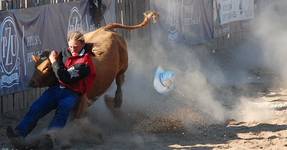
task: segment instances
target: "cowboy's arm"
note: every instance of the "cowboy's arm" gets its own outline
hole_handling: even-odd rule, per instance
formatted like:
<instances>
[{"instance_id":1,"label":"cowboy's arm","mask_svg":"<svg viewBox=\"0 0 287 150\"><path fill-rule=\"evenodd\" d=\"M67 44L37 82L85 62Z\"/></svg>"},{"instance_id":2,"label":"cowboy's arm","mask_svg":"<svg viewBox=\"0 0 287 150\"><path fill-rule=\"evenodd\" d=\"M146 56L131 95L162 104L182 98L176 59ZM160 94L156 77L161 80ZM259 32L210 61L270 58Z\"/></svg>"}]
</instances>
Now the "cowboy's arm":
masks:
<instances>
[{"instance_id":1,"label":"cowboy's arm","mask_svg":"<svg viewBox=\"0 0 287 150\"><path fill-rule=\"evenodd\" d=\"M62 63L62 58L60 55L59 59L54 59L54 55L55 56L51 51L50 57L49 55L50 62L51 60L53 70L55 74L58 79L59 80L65 83L69 84L82 79L86 77L90 72L89 68L87 64L76 64L69 68L67 68L65 67L63 61Z\"/></svg>"}]
</instances>

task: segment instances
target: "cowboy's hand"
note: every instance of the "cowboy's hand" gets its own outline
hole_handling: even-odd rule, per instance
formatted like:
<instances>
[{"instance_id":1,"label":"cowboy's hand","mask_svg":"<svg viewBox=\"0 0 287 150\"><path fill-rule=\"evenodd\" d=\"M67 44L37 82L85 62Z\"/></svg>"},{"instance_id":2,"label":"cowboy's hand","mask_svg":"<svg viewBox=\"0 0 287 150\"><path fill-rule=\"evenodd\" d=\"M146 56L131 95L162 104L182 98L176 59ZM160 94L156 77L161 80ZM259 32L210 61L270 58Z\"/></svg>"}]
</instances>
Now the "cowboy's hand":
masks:
<instances>
[{"instance_id":1,"label":"cowboy's hand","mask_svg":"<svg viewBox=\"0 0 287 150\"><path fill-rule=\"evenodd\" d=\"M51 52L49 56L49 59L52 64L55 62L56 62L58 56L58 52L54 50L52 51Z\"/></svg>"}]
</instances>

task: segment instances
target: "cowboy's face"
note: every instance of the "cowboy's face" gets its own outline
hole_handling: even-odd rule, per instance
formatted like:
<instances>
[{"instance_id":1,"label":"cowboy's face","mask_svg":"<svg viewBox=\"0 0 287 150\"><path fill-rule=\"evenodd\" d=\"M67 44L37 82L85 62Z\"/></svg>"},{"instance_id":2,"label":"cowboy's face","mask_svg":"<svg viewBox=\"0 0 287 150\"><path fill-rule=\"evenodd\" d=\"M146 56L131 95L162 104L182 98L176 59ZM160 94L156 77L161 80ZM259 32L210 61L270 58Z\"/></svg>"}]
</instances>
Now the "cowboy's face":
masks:
<instances>
[{"instance_id":1,"label":"cowboy's face","mask_svg":"<svg viewBox=\"0 0 287 150\"><path fill-rule=\"evenodd\" d=\"M70 40L68 43L69 49L72 55L73 56L77 56L82 48L83 48L85 44L83 42L76 40Z\"/></svg>"}]
</instances>

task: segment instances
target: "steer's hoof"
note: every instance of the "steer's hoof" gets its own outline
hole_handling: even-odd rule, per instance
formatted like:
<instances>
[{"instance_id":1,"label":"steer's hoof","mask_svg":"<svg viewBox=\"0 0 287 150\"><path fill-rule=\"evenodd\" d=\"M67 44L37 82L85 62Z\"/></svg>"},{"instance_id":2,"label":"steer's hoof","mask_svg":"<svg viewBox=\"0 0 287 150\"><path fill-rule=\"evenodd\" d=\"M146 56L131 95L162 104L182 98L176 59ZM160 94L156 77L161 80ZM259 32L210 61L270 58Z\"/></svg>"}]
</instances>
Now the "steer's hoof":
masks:
<instances>
[{"instance_id":1,"label":"steer's hoof","mask_svg":"<svg viewBox=\"0 0 287 150\"><path fill-rule=\"evenodd\" d=\"M115 106L114 99L114 98L110 96L106 95L105 94L104 98L106 106L110 109L114 109L114 104Z\"/></svg>"},{"instance_id":2,"label":"steer's hoof","mask_svg":"<svg viewBox=\"0 0 287 150\"><path fill-rule=\"evenodd\" d=\"M115 97L114 100L114 108L120 108L122 104L122 99L121 99L117 97Z\"/></svg>"}]
</instances>

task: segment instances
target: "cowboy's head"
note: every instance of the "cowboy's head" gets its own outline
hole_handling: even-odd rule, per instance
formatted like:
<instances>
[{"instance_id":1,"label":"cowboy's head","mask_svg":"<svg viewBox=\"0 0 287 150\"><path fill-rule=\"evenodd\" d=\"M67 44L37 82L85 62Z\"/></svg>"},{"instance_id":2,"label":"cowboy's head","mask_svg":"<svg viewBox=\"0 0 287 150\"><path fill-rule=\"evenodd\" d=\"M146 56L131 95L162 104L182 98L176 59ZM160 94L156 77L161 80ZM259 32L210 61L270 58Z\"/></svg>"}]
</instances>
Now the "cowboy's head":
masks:
<instances>
[{"instance_id":1,"label":"cowboy's head","mask_svg":"<svg viewBox=\"0 0 287 150\"><path fill-rule=\"evenodd\" d=\"M73 56L77 56L81 50L85 46L85 42L84 37L82 33L78 31L73 31L72 33L71 31L68 35L67 41L68 43L68 48L72 55Z\"/></svg>"}]
</instances>

